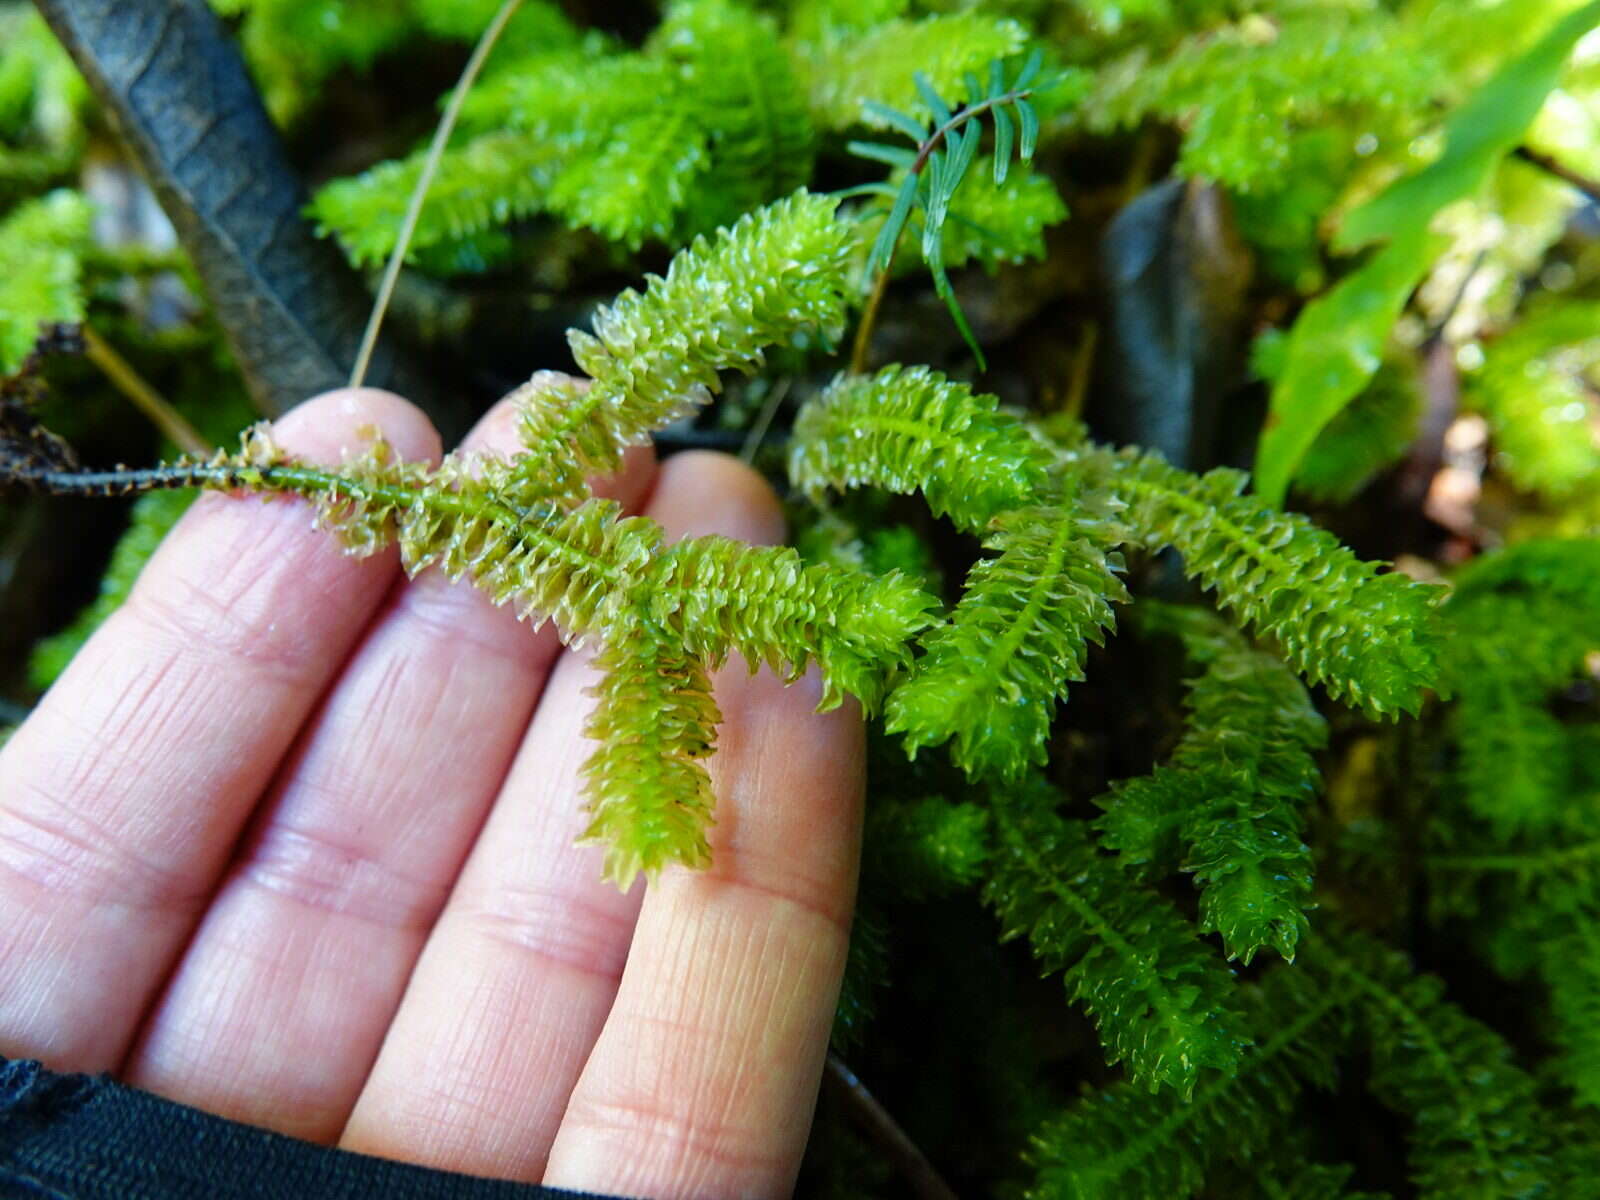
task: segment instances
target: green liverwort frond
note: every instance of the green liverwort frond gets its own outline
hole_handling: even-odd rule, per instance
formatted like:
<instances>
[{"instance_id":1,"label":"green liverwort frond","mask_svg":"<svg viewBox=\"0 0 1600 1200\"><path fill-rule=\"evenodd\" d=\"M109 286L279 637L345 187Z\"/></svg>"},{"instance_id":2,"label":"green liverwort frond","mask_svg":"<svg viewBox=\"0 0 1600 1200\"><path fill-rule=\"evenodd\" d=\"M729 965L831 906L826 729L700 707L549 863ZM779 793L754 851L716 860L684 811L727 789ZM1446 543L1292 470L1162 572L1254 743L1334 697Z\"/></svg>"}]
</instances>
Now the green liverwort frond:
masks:
<instances>
[{"instance_id":1,"label":"green liverwort frond","mask_svg":"<svg viewBox=\"0 0 1600 1200\"><path fill-rule=\"evenodd\" d=\"M1600 469L1600 451L1593 428L1594 410L1586 378L1600 360L1600 304L1565 298L1560 303L1548 304L1525 314L1507 331L1487 344L1483 367L1466 378L1465 402L1486 416L1492 429L1496 463L1517 486L1557 499L1592 480Z\"/></svg>"},{"instance_id":2,"label":"green liverwort frond","mask_svg":"<svg viewBox=\"0 0 1600 1200\"><path fill-rule=\"evenodd\" d=\"M1547 706L1551 694L1580 675L1588 653L1600 647L1600 544L1590 539L1550 539L1527 542L1476 561L1459 574L1455 591L1441 612L1449 636L1444 662L1446 681L1460 699L1452 716L1460 755L1461 800L1501 836L1559 828L1572 804L1568 779L1568 732Z\"/></svg>"},{"instance_id":3,"label":"green liverwort frond","mask_svg":"<svg viewBox=\"0 0 1600 1200\"><path fill-rule=\"evenodd\" d=\"M1029 1158L1038 1173L1027 1195L1033 1200L1176 1200L1198 1193L1216 1164L1231 1159L1248 1167L1260 1151L1282 1136L1306 1082L1329 1084L1345 1039L1346 990L1331 987L1299 967L1279 966L1256 987L1241 989L1254 1039L1233 1073L1203 1078L1189 1099L1169 1091L1151 1097L1132 1084L1115 1085L1090 1095L1047 1124L1033 1139Z\"/></svg>"},{"instance_id":4,"label":"green liverwort frond","mask_svg":"<svg viewBox=\"0 0 1600 1200\"><path fill-rule=\"evenodd\" d=\"M1169 761L1150 776L1127 781L1096 801L1108 810L1097 822L1104 843L1135 862L1161 864L1187 846L1183 867L1200 887L1200 930L1221 933L1228 955L1249 963L1258 949L1269 946L1291 961L1306 929L1312 882L1311 854L1301 839L1305 810L1321 782L1314 755L1326 742L1326 727L1296 676L1279 659L1254 649L1208 611L1146 604L1140 606L1141 625L1178 634L1201 674L1189 681L1189 726Z\"/></svg>"},{"instance_id":5,"label":"green liverwort frond","mask_svg":"<svg viewBox=\"0 0 1600 1200\"><path fill-rule=\"evenodd\" d=\"M912 676L892 693L887 714L888 730L905 733L908 753L953 739L952 759L969 773L1014 776L1044 761L1055 701L1065 699L1069 683L1081 680L1088 642L1101 643L1116 621L1110 603L1129 598L1115 572L1123 565L1113 548L1119 539L1110 519L1073 499L1057 505L1013 510L995 518L986 546L997 554L976 564L951 620L923 638L923 654Z\"/></svg>"},{"instance_id":6,"label":"green liverwort frond","mask_svg":"<svg viewBox=\"0 0 1600 1200\"><path fill-rule=\"evenodd\" d=\"M594 662L602 677L590 692L598 699L584 730L596 746L583 768L586 798L592 819L581 841L605 846L605 877L626 891L641 871L652 878L668 862L701 869L711 862L706 834L716 802L711 780L701 760L712 754L716 727L720 720L704 664L657 631L637 623L611 634Z\"/></svg>"},{"instance_id":7,"label":"green liverwort frond","mask_svg":"<svg viewBox=\"0 0 1600 1200\"><path fill-rule=\"evenodd\" d=\"M717 535L684 539L659 554L645 573L638 603L659 627L672 630L694 654L718 665L734 650L754 669L763 662L792 682L814 658L823 674L822 709L834 708L847 694L856 696L870 713L880 703L887 671L901 667L910 659L907 630L920 630L932 622L933 599L899 571L877 576L819 565L805 565L794 548L753 548Z\"/></svg>"},{"instance_id":8,"label":"green liverwort frond","mask_svg":"<svg viewBox=\"0 0 1600 1200\"><path fill-rule=\"evenodd\" d=\"M1109 1063L1126 1062L1132 1081L1153 1091L1165 1085L1186 1098L1209 1071L1229 1075L1237 1068L1246 1038L1233 1004L1230 974L1172 906L1124 869L1117 859L1096 852L1085 823L1057 816L1055 788L1033 776L992 791L996 842L985 896L1001 918L1006 938L1026 935L1045 969L1063 971L1070 996L1095 1022Z\"/></svg>"},{"instance_id":9,"label":"green liverwort frond","mask_svg":"<svg viewBox=\"0 0 1600 1200\"><path fill-rule=\"evenodd\" d=\"M1410 1173L1425 1198L1510 1198L1552 1194L1546 1132L1548 1118L1534 1101L1534 1080L1513 1064L1511 1049L1499 1036L1448 1001L1438 977L1418 973L1404 956L1365 936L1349 933L1319 937L1306 966L1340 990L1350 992L1371 1059L1370 1088L1382 1103L1411 1118Z\"/></svg>"},{"instance_id":10,"label":"green liverwort frond","mask_svg":"<svg viewBox=\"0 0 1600 1200\"><path fill-rule=\"evenodd\" d=\"M1134 541L1154 550L1171 545L1183 558L1186 572L1216 592L1218 602L1238 622L1274 639L1297 670L1335 696L1378 717L1419 711L1425 689L1435 684L1438 671L1432 608L1440 591L1395 574L1379 574L1377 564L1361 561L1329 534L1298 515L1284 513L1243 492L1246 476L1222 467L1199 478L1172 467L1153 452L1094 450L1082 456L1085 470L1128 505L1122 519Z\"/></svg>"},{"instance_id":11,"label":"green liverwort frond","mask_svg":"<svg viewBox=\"0 0 1600 1200\"><path fill-rule=\"evenodd\" d=\"M825 491L870 486L898 493L922 492L936 515L948 515L960 528L981 533L996 513L1034 503L1044 491L1054 456L1016 417L1000 409L996 397L980 394L927 368L890 366L868 377L843 375L806 405L796 420L788 470L793 484L818 500Z\"/></svg>"},{"instance_id":12,"label":"green liverwort frond","mask_svg":"<svg viewBox=\"0 0 1600 1200\"><path fill-rule=\"evenodd\" d=\"M649 51L681 65L683 108L709 144L711 169L686 200L691 211L684 223L691 233L712 229L808 183L812 174L815 134L804 91L769 19L729 0L677 0L652 38Z\"/></svg>"},{"instance_id":13,"label":"green liverwort frond","mask_svg":"<svg viewBox=\"0 0 1600 1200\"><path fill-rule=\"evenodd\" d=\"M14 373L33 350L43 324L82 321L85 302L81 287L82 257L89 247L90 205L78 191L58 190L19 206L0 221L0 375Z\"/></svg>"},{"instance_id":14,"label":"green liverwort frond","mask_svg":"<svg viewBox=\"0 0 1600 1200\"><path fill-rule=\"evenodd\" d=\"M850 32L797 46L796 56L809 78L811 108L818 126L828 130L844 130L864 124L886 129L892 122L870 103L904 111L920 122L926 122L934 113L912 79L912 70L918 68L935 94L956 95L968 73L985 69L990 62L1020 53L1027 41L1027 31L1015 21L970 11L911 20L888 20L864 32Z\"/></svg>"},{"instance_id":15,"label":"green liverwort frond","mask_svg":"<svg viewBox=\"0 0 1600 1200\"><path fill-rule=\"evenodd\" d=\"M353 553L368 554L394 541L410 574L434 567L450 578L469 577L493 599L536 623L552 617L567 640L598 639L608 650L596 730L609 738L588 773L593 838L610 840L607 874L621 883L670 861L703 864L709 805L698 760L709 752L715 718L706 698L706 672L736 651L753 664L766 660L792 679L813 659L822 669L824 707L854 693L869 707L882 696L888 675L909 656L908 643L927 626L934 599L896 573L880 579L857 570L803 564L791 548L751 548L721 537L688 538L666 549L663 529L644 517L623 517L617 503L592 497L575 506L525 502L518 461L447 459L438 469L397 460L381 440L337 471L293 462L259 429L247 433L241 453L162 469L146 485L291 492L314 501L320 524L338 533Z\"/></svg>"},{"instance_id":16,"label":"green liverwort frond","mask_svg":"<svg viewBox=\"0 0 1600 1200\"><path fill-rule=\"evenodd\" d=\"M516 462L524 495L569 500L583 496L585 473L610 473L620 464L622 447L644 441L650 432L671 423L720 387L719 371L758 367L768 345L793 343L803 335L839 329L849 302L847 279L853 242L852 227L834 218L835 200L802 191L748 215L710 238L700 238L673 258L665 277L653 277L643 293L629 289L595 315L592 334L572 330L568 337L576 360L594 381L586 387L550 385L536 377L523 412L522 435L526 451Z\"/></svg>"}]
</instances>

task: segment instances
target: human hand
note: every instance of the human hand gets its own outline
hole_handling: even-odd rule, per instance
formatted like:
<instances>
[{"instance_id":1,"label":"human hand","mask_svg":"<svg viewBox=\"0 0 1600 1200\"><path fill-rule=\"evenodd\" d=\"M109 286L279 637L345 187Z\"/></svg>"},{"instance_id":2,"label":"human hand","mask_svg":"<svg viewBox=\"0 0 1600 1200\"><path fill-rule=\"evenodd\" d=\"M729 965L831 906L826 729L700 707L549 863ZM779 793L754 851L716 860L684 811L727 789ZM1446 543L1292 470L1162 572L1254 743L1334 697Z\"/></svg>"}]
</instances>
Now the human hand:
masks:
<instances>
[{"instance_id":1,"label":"human hand","mask_svg":"<svg viewBox=\"0 0 1600 1200\"><path fill-rule=\"evenodd\" d=\"M807 1134L845 954L858 857L864 751L855 705L819 716L814 678L787 688L734 662L715 682L724 721L711 767L719 798L710 871L671 870L624 895L601 881L601 850L572 845L585 823L577 784L592 671L547 628L535 635L466 582L403 578L393 552L357 561L311 525L303 501L203 495L149 564L127 604L94 636L0 756L0 1052L62 1070L104 1072L182 1102L299 1137L442 1168L650 1198L779 1195L789 1191ZM683 454L660 466L637 450L608 493L677 535L716 532L758 543L780 540L783 521L770 488L724 455ZM280 421L276 438L295 455L331 464L375 426L408 458L436 458L439 440L417 409L387 393L365 390L322 395ZM476 450L516 451L514 415L502 404L467 439Z\"/></svg>"}]
</instances>

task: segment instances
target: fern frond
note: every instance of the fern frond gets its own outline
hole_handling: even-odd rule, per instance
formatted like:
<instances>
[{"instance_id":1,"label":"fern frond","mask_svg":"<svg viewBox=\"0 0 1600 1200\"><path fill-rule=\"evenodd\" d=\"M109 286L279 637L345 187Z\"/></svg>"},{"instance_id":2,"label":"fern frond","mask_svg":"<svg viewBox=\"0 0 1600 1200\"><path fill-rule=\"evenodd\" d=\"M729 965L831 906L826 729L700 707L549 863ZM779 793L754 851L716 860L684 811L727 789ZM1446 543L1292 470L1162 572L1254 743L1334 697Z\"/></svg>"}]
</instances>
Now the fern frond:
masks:
<instances>
[{"instance_id":1,"label":"fern frond","mask_svg":"<svg viewBox=\"0 0 1600 1200\"><path fill-rule=\"evenodd\" d=\"M1439 978L1418 973L1404 956L1363 935L1350 933L1318 939L1314 971L1352 994L1371 1059L1370 1088L1382 1103L1411 1118L1410 1174L1424 1196L1444 1198L1510 1198L1548 1194L1551 1170L1545 1128L1548 1118L1534 1101L1535 1081L1513 1064L1510 1047L1495 1033L1446 1000Z\"/></svg>"},{"instance_id":2,"label":"fern frond","mask_svg":"<svg viewBox=\"0 0 1600 1200\"><path fill-rule=\"evenodd\" d=\"M1069 994L1095 1022L1109 1063L1126 1062L1132 1081L1155 1091L1165 1085L1186 1099L1206 1072L1233 1073L1247 1039L1233 1004L1230 975L1172 906L1092 846L1086 823L1062 819L1053 811L1058 799L1051 785L1032 776L992 792L996 840L986 898L999 915L1006 938L1027 935L1044 969L1063 972Z\"/></svg>"},{"instance_id":3,"label":"fern frond","mask_svg":"<svg viewBox=\"0 0 1600 1200\"><path fill-rule=\"evenodd\" d=\"M1132 1084L1116 1085L1091 1094L1045 1126L1033 1139L1029 1159L1037 1171L1029 1200L1170 1200L1195 1195L1217 1163L1229 1158L1245 1164L1280 1135L1306 1082L1329 1085L1346 1036L1346 990L1328 987L1301 967L1279 966L1253 988L1241 989L1254 1038L1234 1073L1203 1078L1189 1099L1169 1090L1151 1097Z\"/></svg>"},{"instance_id":4,"label":"fern frond","mask_svg":"<svg viewBox=\"0 0 1600 1200\"><path fill-rule=\"evenodd\" d=\"M1013 145L1021 162L1032 160L1040 124L1030 101L1043 58L1037 49L1008 84L1002 61L991 62L986 84L973 74L966 75L967 102L954 112L921 71L912 79L932 116L928 127L909 113L873 102L866 107L917 143L914 151L872 143L850 143L851 152L904 168L866 263L867 273L879 276L867 313L874 313L904 229L914 211L921 211L921 250L936 289L982 371L987 368L984 355L954 293L945 263L945 225L956 197L976 156L983 118L991 119L996 130L992 177L997 188L1006 183ZM858 335L856 362L860 367L869 320Z\"/></svg>"},{"instance_id":5,"label":"fern frond","mask_svg":"<svg viewBox=\"0 0 1600 1200\"><path fill-rule=\"evenodd\" d=\"M629 289L595 315L593 335L574 330L568 335L576 361L594 381L586 388L560 388L524 408L521 434L527 451L517 459L518 477L527 494L571 500L584 494L584 473L612 473L620 463L622 447L640 442L720 387L718 371L759 366L768 345L791 343L805 334L838 330L849 302L847 281L852 245L852 228L833 217L836 200L802 191L748 215L711 238L700 238L674 257L665 277L652 278L643 294Z\"/></svg>"},{"instance_id":6,"label":"fern frond","mask_svg":"<svg viewBox=\"0 0 1600 1200\"><path fill-rule=\"evenodd\" d=\"M669 862L700 870L711 862L706 832L712 822L716 796L702 760L712 754L719 714L704 663L660 633L636 622L623 631L612 630L594 663L602 678L591 690L597 701L584 730L596 747L583 767L586 801L592 818L580 842L605 846L604 876L625 892L640 872L653 879Z\"/></svg>"},{"instance_id":7,"label":"fern frond","mask_svg":"<svg viewBox=\"0 0 1600 1200\"><path fill-rule=\"evenodd\" d=\"M921 490L935 514L948 515L960 528L979 533L997 513L1036 502L1044 490L1054 455L991 396L979 394L927 368L890 366L869 377L842 375L800 411L792 437L788 475L795 486L818 500L826 490L870 486L901 494Z\"/></svg>"},{"instance_id":8,"label":"fern frond","mask_svg":"<svg viewBox=\"0 0 1600 1200\"><path fill-rule=\"evenodd\" d=\"M89 247L90 206L80 193L62 189L21 205L0 221L0 375L15 372L33 349L43 324L82 321L85 302L81 287L82 257Z\"/></svg>"},{"instance_id":9,"label":"fern frond","mask_svg":"<svg viewBox=\"0 0 1600 1200\"><path fill-rule=\"evenodd\" d=\"M1439 591L1396 574L1378 574L1378 565L1358 559L1329 534L1298 515L1283 513L1244 493L1245 475L1223 467L1198 478L1173 468L1152 452L1094 450L1081 460L1094 479L1124 501L1130 538L1154 550L1170 545L1183 557L1186 573L1217 593L1218 603L1240 623L1275 640L1301 675L1326 686L1331 694L1378 717L1419 711L1425 689L1435 684L1438 672L1432 609Z\"/></svg>"},{"instance_id":10,"label":"fern frond","mask_svg":"<svg viewBox=\"0 0 1600 1200\"><path fill-rule=\"evenodd\" d=\"M1200 892L1200 930L1221 933L1228 955L1249 963L1258 949L1269 945L1290 961L1307 926L1312 880L1311 852L1301 839L1306 805L1316 796L1320 781L1314 753L1326 743L1326 727L1297 678L1278 659L1254 649L1212 615L1199 609L1146 605L1140 606L1141 625L1178 634L1201 674L1189 681L1189 728L1168 761L1151 775L1125 782L1097 801L1107 811L1097 822L1104 844L1136 863L1166 864L1186 845L1182 869L1193 873Z\"/></svg>"},{"instance_id":11,"label":"fern frond","mask_svg":"<svg viewBox=\"0 0 1600 1200\"><path fill-rule=\"evenodd\" d=\"M952 758L969 774L1013 777L1044 761L1055 701L1066 699L1068 684L1081 680L1088 641L1100 644L1116 621L1110 603L1129 599L1117 573L1123 564L1113 548L1118 540L1112 519L1071 500L1061 505L1010 510L995 519L985 546L996 553L973 568L951 621L923 638L923 654L912 676L892 693L887 712L888 731L905 734L908 754L953 739Z\"/></svg>"},{"instance_id":12,"label":"fern frond","mask_svg":"<svg viewBox=\"0 0 1600 1200\"><path fill-rule=\"evenodd\" d=\"M912 69L919 70L933 91L941 95L957 95L967 75L1020 52L1027 43L1027 31L1015 21L970 11L911 20L890 20L866 30L797 46L796 55L809 79L810 107L819 128L842 131L859 125L887 128L891 122L867 104L871 102L908 113L923 123L935 115L912 79Z\"/></svg>"}]
</instances>

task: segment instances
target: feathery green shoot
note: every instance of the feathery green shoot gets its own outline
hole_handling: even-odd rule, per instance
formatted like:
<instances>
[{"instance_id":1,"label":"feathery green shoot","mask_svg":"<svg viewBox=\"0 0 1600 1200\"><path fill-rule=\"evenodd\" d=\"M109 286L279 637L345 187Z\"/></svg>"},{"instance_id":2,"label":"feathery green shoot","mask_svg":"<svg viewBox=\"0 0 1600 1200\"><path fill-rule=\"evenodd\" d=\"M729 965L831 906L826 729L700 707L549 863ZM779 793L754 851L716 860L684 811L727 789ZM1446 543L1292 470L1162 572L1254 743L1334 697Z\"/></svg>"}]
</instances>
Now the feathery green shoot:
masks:
<instances>
[{"instance_id":1,"label":"feathery green shoot","mask_svg":"<svg viewBox=\"0 0 1600 1200\"><path fill-rule=\"evenodd\" d=\"M997 555L975 565L951 620L925 636L916 670L891 696L887 714L889 732L905 733L908 753L952 739L952 759L971 775L994 774L1014 778L1031 766L1044 764L1055 700L1065 700L1068 684L1082 679L1088 642L1100 644L1116 621L1110 604L1130 599L1116 573L1121 567L1114 521L1074 496L1056 505L1012 510L995 519L985 546Z\"/></svg>"},{"instance_id":2,"label":"feathery green shoot","mask_svg":"<svg viewBox=\"0 0 1600 1200\"><path fill-rule=\"evenodd\" d=\"M985 358L956 297L946 270L944 228L953 202L977 154L982 118L987 116L995 126L993 174L996 187L1005 184L1013 145L1013 114L1016 124L1015 148L1020 161L1030 162L1037 144L1039 120L1029 100L1040 87L1035 82L1042 64L1042 55L1036 50L1008 84L1001 60L994 60L985 83L969 73L965 78L967 98L959 110L952 111L927 76L918 71L912 79L931 117L922 120L878 102L868 102L867 110L914 141L915 151L877 143L851 142L852 153L904 167L904 176L867 259L866 270L879 281L857 340L854 369L863 368L866 337L901 236L914 213L921 212L923 258L932 273L936 294L942 299L981 369L986 370Z\"/></svg>"},{"instance_id":3,"label":"feathery green shoot","mask_svg":"<svg viewBox=\"0 0 1600 1200\"><path fill-rule=\"evenodd\" d=\"M1161 870L1180 863L1200 887L1200 930L1221 933L1227 954L1248 964L1259 949L1269 946L1290 961L1307 930L1312 882L1311 855L1303 841L1304 811L1317 792L1320 779L1314 755L1326 742L1326 727L1296 677L1278 659L1256 650L1214 616L1199 609L1145 605L1138 610L1141 628L1178 635L1200 674L1189 681L1187 730L1169 759L1152 774L1124 782L1096 801L1107 811L1097 822L1104 843L1132 862Z\"/></svg>"},{"instance_id":4,"label":"feathery green shoot","mask_svg":"<svg viewBox=\"0 0 1600 1200\"><path fill-rule=\"evenodd\" d=\"M836 200L801 192L748 215L711 238L698 238L674 258L665 277L653 278L643 293L629 289L595 315L592 334L574 330L568 335L575 358L593 381L585 387L543 383L538 376L528 390L522 425L523 452L516 461L516 484L526 502L546 498L568 502L585 494L584 475L610 473L621 463L621 450L690 411L720 387L719 371L758 367L767 347L839 330L849 301L846 281L852 246L851 227L833 218Z\"/></svg>"},{"instance_id":5,"label":"feathery green shoot","mask_svg":"<svg viewBox=\"0 0 1600 1200\"><path fill-rule=\"evenodd\" d=\"M1187 1098L1210 1071L1228 1075L1237 1069L1247 1039L1232 1000L1230 975L1174 908L1110 857L1097 852L1084 822L1065 820L1053 811L1059 802L1054 788L1037 777L1026 777L1014 783L998 785L991 791L995 828L995 847L986 897L1000 916L1006 938L1027 935L1045 969L1063 971L1070 995L1095 1022L1109 1063L1126 1061L1132 1080L1154 1091L1164 1086Z\"/></svg>"},{"instance_id":6,"label":"feathery green shoot","mask_svg":"<svg viewBox=\"0 0 1600 1200\"><path fill-rule=\"evenodd\" d=\"M1376 564L1359 560L1333 537L1297 514L1286 514L1243 492L1245 476L1223 467L1197 478L1170 466L1153 452L1095 450L1084 455L1085 466L1099 482L1128 505L1122 518L1132 540L1153 551L1170 545L1183 557L1186 573L1216 593L1219 604L1239 623L1275 640L1298 671L1333 695L1378 717L1417 712L1438 671L1432 610L1440 591L1395 574L1379 574Z\"/></svg>"},{"instance_id":7,"label":"feathery green shoot","mask_svg":"<svg viewBox=\"0 0 1600 1200\"><path fill-rule=\"evenodd\" d=\"M807 404L795 422L788 473L793 484L818 501L827 489L842 490L868 486L903 494L920 490L935 513L947 516L964 530L981 533L1000 512L1030 504L1043 493L1054 455L1019 418L1001 409L994 397L976 393L928 368L889 366L868 377L843 375Z\"/></svg>"}]
</instances>

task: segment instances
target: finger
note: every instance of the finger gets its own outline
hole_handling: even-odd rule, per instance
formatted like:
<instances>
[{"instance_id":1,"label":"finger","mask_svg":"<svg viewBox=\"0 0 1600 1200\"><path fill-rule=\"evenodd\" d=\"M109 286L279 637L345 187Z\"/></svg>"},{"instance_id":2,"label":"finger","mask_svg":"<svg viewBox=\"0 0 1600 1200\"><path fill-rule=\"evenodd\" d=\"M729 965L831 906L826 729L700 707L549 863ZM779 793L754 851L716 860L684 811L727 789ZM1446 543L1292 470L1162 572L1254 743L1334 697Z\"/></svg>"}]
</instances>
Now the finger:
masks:
<instances>
[{"instance_id":1,"label":"finger","mask_svg":"<svg viewBox=\"0 0 1600 1200\"><path fill-rule=\"evenodd\" d=\"M342 1140L347 1147L475 1173L525 1179L539 1178L570 1092L609 1012L632 935L640 891L623 895L602 881L602 852L573 845L587 823L580 796L579 768L592 750L581 730L592 703L585 692L596 679L586 654L568 654L558 663L501 797L425 950L375 1068ZM662 465L648 514L662 521L670 534L717 532L759 542L781 537L782 523L769 488L752 472L722 455L686 454Z\"/></svg>"},{"instance_id":2,"label":"finger","mask_svg":"<svg viewBox=\"0 0 1600 1200\"><path fill-rule=\"evenodd\" d=\"M182 1102L310 1140L334 1140L350 1113L423 943L511 761L560 644L549 628L536 634L466 580L454 584L427 572L411 583L400 580L317 714L302 732L125 1071L132 1082ZM506 400L482 420L463 448L505 455L518 449L516 405ZM628 504L642 502L653 477L653 455L640 449L611 491Z\"/></svg>"},{"instance_id":3,"label":"finger","mask_svg":"<svg viewBox=\"0 0 1600 1200\"><path fill-rule=\"evenodd\" d=\"M819 716L820 687L814 675L787 689L768 671L751 678L736 662L717 676L716 699L725 716L711 766L719 800L708 872L668 869L646 893L623 978L608 1019L571 1097L543 1178L546 1185L655 1198L786 1195L791 1189L807 1137L845 959L858 863L864 757L861 721L854 704Z\"/></svg>"},{"instance_id":4,"label":"finger","mask_svg":"<svg viewBox=\"0 0 1600 1200\"><path fill-rule=\"evenodd\" d=\"M245 820L290 742L397 574L394 555L357 560L312 526L305 501L202 495L150 561L125 605L91 639L0 756L0 1023L0 1049L76 1070L107 1070L121 1060L142 1014L190 933ZM387 392L337 391L308 402L279 422L275 433L287 449L304 458L332 465L379 427L403 455L424 457L437 453L437 438L420 411Z\"/></svg>"}]
</instances>

